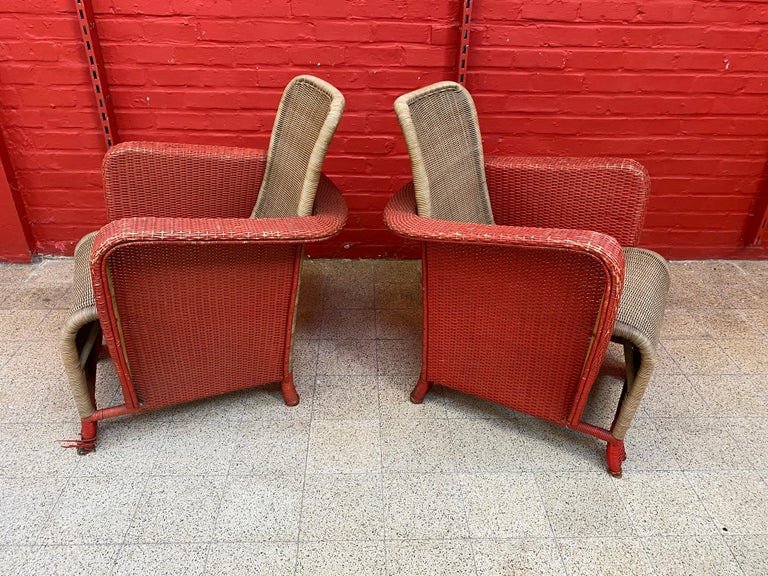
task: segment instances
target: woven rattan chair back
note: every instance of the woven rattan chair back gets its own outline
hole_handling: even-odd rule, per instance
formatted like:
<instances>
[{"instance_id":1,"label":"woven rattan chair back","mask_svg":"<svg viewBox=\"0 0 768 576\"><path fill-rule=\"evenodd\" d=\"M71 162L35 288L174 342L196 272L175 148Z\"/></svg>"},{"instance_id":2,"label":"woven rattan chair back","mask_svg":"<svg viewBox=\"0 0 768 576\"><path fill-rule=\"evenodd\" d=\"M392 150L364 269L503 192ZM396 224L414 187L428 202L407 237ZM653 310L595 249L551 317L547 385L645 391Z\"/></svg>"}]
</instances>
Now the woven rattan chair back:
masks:
<instances>
[{"instance_id":1,"label":"woven rattan chair back","mask_svg":"<svg viewBox=\"0 0 768 576\"><path fill-rule=\"evenodd\" d=\"M323 163L328 146L343 112L345 101L343 95L332 85L318 78L303 74L292 80L284 91L274 124L268 152L266 169L252 217L286 217L311 215Z\"/></svg>"},{"instance_id":2,"label":"woven rattan chair back","mask_svg":"<svg viewBox=\"0 0 768 576\"><path fill-rule=\"evenodd\" d=\"M452 221L494 224L486 181L481 137L475 108L470 94L459 84L452 82L442 82L399 96L394 106L404 134L411 160L417 209L420 216Z\"/></svg>"}]
</instances>

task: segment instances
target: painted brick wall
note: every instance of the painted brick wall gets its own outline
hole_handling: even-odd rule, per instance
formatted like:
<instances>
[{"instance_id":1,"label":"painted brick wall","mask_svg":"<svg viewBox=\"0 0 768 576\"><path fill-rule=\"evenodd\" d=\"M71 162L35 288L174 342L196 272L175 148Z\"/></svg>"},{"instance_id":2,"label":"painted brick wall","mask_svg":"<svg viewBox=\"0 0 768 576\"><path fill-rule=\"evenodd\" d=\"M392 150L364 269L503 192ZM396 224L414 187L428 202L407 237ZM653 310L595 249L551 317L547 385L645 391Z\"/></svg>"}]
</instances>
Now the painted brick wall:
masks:
<instances>
[{"instance_id":1,"label":"painted brick wall","mask_svg":"<svg viewBox=\"0 0 768 576\"><path fill-rule=\"evenodd\" d=\"M741 250L764 181L768 135L768 3L727 0L581 0L476 0L468 85L475 96L488 154L624 155L643 161L653 176L653 192L643 242L671 257L758 256L766 252ZM408 160L391 104L397 95L434 81L454 78L461 0L289 0L265 2L241 0L94 0L121 139L144 139L265 147L282 87L297 73L312 73L335 83L347 96L347 108L325 167L343 190L351 210L348 228L333 242L313 248L312 254L357 257L418 254L385 230L380 215L388 197L409 177ZM72 0L7 0L0 4L0 118L39 253L69 253L79 237L105 222L98 167L104 151Z\"/></svg>"}]
</instances>

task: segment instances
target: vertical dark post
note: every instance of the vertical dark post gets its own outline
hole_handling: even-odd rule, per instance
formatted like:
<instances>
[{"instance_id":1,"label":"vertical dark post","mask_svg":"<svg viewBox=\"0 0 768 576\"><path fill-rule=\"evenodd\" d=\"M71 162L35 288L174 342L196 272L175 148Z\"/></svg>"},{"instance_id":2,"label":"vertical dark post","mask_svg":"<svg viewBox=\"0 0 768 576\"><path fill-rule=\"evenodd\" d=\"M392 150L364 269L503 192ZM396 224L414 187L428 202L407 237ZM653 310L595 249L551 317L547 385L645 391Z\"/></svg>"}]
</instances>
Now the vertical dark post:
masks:
<instances>
[{"instance_id":1,"label":"vertical dark post","mask_svg":"<svg viewBox=\"0 0 768 576\"><path fill-rule=\"evenodd\" d=\"M459 47L458 70L458 83L464 86L466 81L466 76L468 61L470 35L471 17L473 0L463 0L463 5L461 21Z\"/></svg>"},{"instance_id":2,"label":"vertical dark post","mask_svg":"<svg viewBox=\"0 0 768 576\"><path fill-rule=\"evenodd\" d=\"M118 143L117 123L115 118L111 95L107 79L96 26L95 17L92 9L91 0L75 0L82 38L89 67L90 76L96 100L97 108L106 144L108 148Z\"/></svg>"}]
</instances>

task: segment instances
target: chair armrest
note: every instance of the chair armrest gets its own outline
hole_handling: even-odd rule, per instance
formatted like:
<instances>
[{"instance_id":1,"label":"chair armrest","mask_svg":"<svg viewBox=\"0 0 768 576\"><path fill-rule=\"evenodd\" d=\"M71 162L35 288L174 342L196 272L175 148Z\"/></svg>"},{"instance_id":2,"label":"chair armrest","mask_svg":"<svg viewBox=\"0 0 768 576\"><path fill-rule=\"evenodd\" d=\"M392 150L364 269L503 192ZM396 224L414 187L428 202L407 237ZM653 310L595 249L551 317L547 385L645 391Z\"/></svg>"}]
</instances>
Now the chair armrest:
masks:
<instances>
[{"instance_id":1,"label":"chair armrest","mask_svg":"<svg viewBox=\"0 0 768 576\"><path fill-rule=\"evenodd\" d=\"M644 167L634 160L611 158L509 157L487 157L484 165L495 222L505 225L592 230L612 236L623 246L637 246L642 228L650 185L650 179Z\"/></svg>"},{"instance_id":2,"label":"chair armrest","mask_svg":"<svg viewBox=\"0 0 768 576\"><path fill-rule=\"evenodd\" d=\"M93 277L99 276L101 266L107 254L122 245L140 243L159 243L206 242L218 244L252 242L275 244L316 242L332 237L340 231L346 222L347 210L346 205L339 191L329 179L322 176L315 201L315 212L312 216L284 218L168 218L146 217L123 218L107 224L98 232L91 254L91 268Z\"/></svg>"},{"instance_id":3,"label":"chair armrest","mask_svg":"<svg viewBox=\"0 0 768 576\"><path fill-rule=\"evenodd\" d=\"M588 252L593 254L602 261L611 274L619 278L618 289L620 294L623 279L624 255L621 247L615 239L599 232L580 230L480 224L446 221L417 216L412 184L407 184L390 199L384 213L385 224L394 232L409 239L434 242L505 246L558 248L564 250Z\"/></svg>"},{"instance_id":4,"label":"chair armrest","mask_svg":"<svg viewBox=\"0 0 768 576\"><path fill-rule=\"evenodd\" d=\"M151 142L125 142L112 147L105 155L102 168L106 204L109 220L133 217L218 218L248 218L255 204L266 166L266 153L261 150L232 147Z\"/></svg>"}]
</instances>

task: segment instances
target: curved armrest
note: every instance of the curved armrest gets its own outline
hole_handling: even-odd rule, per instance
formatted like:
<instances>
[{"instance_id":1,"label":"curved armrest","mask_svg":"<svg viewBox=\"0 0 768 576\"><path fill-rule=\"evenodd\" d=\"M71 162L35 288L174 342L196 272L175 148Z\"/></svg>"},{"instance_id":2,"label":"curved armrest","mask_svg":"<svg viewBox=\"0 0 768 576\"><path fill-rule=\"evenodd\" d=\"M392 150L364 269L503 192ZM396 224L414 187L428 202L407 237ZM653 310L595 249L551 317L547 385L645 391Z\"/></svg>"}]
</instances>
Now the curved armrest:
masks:
<instances>
[{"instance_id":1,"label":"curved armrest","mask_svg":"<svg viewBox=\"0 0 768 576\"><path fill-rule=\"evenodd\" d=\"M634 160L615 158L511 157L487 157L485 164L487 181L495 222L506 225L593 230L612 236L623 246L633 246L638 243L650 188L650 179L644 167Z\"/></svg>"},{"instance_id":2,"label":"curved armrest","mask_svg":"<svg viewBox=\"0 0 768 576\"><path fill-rule=\"evenodd\" d=\"M98 232L91 254L91 267L94 277L99 275L101 263L109 252L122 245L140 243L194 242L229 243L255 242L272 244L287 243L306 243L324 240L337 234L345 224L347 213L346 205L339 191L328 178L322 176L315 202L315 212L312 216L284 218L165 218L145 217L120 219L107 224Z\"/></svg>"},{"instance_id":3,"label":"curved armrest","mask_svg":"<svg viewBox=\"0 0 768 576\"><path fill-rule=\"evenodd\" d=\"M436 242L448 242L481 245L558 248L564 250L589 252L597 256L613 274L623 279L624 259L622 248L615 239L602 233L582 230L477 224L446 221L417 216L412 183L399 190L389 202L384 213L384 220L388 227L396 233L409 239Z\"/></svg>"}]
</instances>

